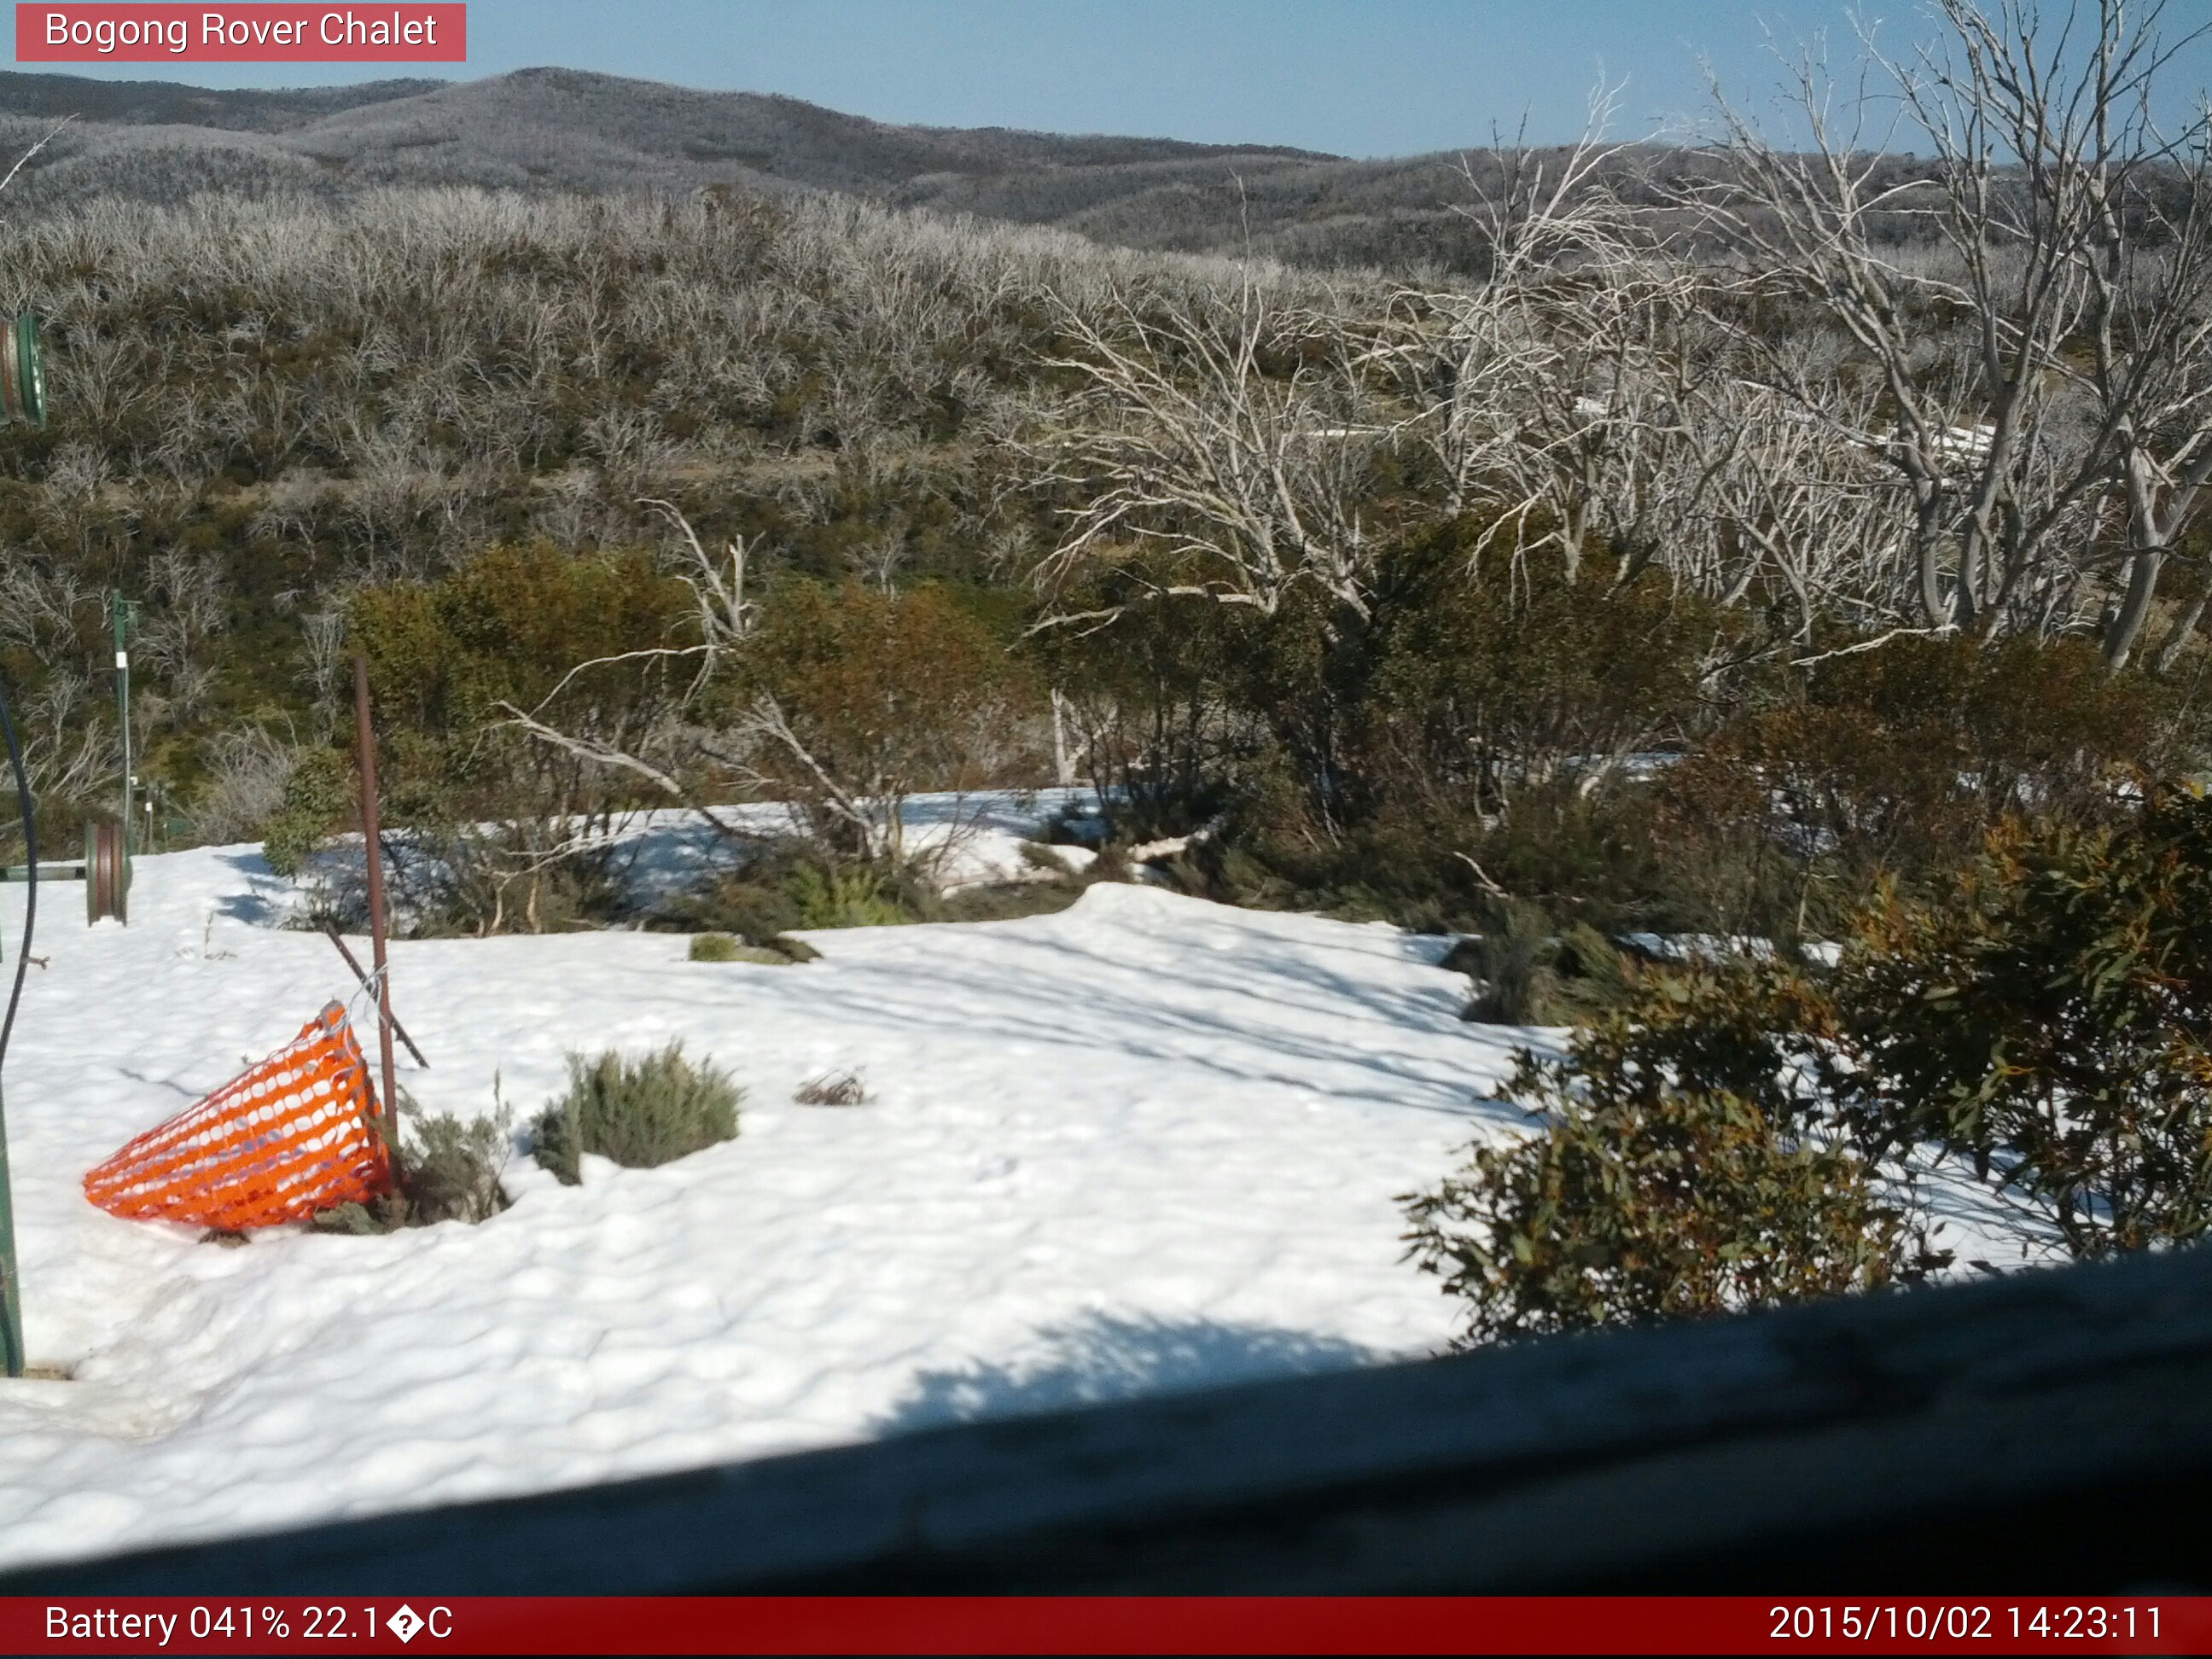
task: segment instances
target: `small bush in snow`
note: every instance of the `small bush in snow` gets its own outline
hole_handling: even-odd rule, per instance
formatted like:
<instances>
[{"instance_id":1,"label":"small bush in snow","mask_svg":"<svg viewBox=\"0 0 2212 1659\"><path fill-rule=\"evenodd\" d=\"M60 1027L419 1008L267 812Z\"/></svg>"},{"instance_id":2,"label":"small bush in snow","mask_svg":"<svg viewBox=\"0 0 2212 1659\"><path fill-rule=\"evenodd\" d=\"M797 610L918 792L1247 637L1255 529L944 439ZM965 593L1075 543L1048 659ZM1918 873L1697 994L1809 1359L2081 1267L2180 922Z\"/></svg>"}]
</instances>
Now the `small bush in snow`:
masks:
<instances>
[{"instance_id":1,"label":"small bush in snow","mask_svg":"<svg viewBox=\"0 0 2212 1659\"><path fill-rule=\"evenodd\" d=\"M762 944L749 943L726 933L711 933L694 936L688 949L688 960L708 963L745 963L763 965L784 965L812 959L818 954L803 942L786 935L775 935Z\"/></svg>"},{"instance_id":2,"label":"small bush in snow","mask_svg":"<svg viewBox=\"0 0 2212 1659\"><path fill-rule=\"evenodd\" d=\"M920 907L910 881L886 867L859 864L847 866L802 863L793 869L787 884L797 909L797 927L810 929L901 925L916 920Z\"/></svg>"},{"instance_id":3,"label":"small bush in snow","mask_svg":"<svg viewBox=\"0 0 2212 1659\"><path fill-rule=\"evenodd\" d=\"M1581 1022L1627 1000L1633 991L1634 972L1625 956L1605 936L1584 922L1555 933L1549 918L1539 906L1508 900L1494 906L1495 921L1480 935L1461 941L1446 958L1444 965L1468 974L1475 981L1474 994L1462 1017L1471 1021L1514 1024L1564 1024Z\"/></svg>"},{"instance_id":4,"label":"small bush in snow","mask_svg":"<svg viewBox=\"0 0 2212 1659\"><path fill-rule=\"evenodd\" d=\"M654 1167L736 1136L741 1091L726 1073L708 1062L694 1063L684 1056L679 1042L658 1052L631 1060L611 1049L591 1060L574 1053L568 1057L570 1085L565 1095L548 1106L533 1124L536 1160L565 1183L574 1184L580 1179L580 1158L585 1152L604 1157L628 1168Z\"/></svg>"},{"instance_id":5,"label":"small bush in snow","mask_svg":"<svg viewBox=\"0 0 2212 1659\"><path fill-rule=\"evenodd\" d=\"M449 1114L422 1116L415 1123L415 1146L402 1160L399 1188L409 1206L412 1224L427 1224L449 1219L476 1224L504 1210L511 1201L500 1181L511 1146L512 1113L502 1104L492 1117L464 1121Z\"/></svg>"},{"instance_id":6,"label":"small bush in snow","mask_svg":"<svg viewBox=\"0 0 2212 1659\"><path fill-rule=\"evenodd\" d=\"M897 870L887 864L842 860L819 846L793 838L769 845L738 875L724 878L707 892L685 896L670 905L664 915L678 926L729 934L749 945L782 951L795 960L808 960L807 952L787 950L783 939L791 930L893 925L937 919L936 895L915 872Z\"/></svg>"},{"instance_id":7,"label":"small bush in snow","mask_svg":"<svg viewBox=\"0 0 2212 1659\"><path fill-rule=\"evenodd\" d=\"M1024 840L1018 843L1017 851L1024 866L1051 878L1062 879L1080 874L1096 858L1095 849L1081 847L1060 848L1048 842Z\"/></svg>"},{"instance_id":8,"label":"small bush in snow","mask_svg":"<svg viewBox=\"0 0 2212 1659\"><path fill-rule=\"evenodd\" d=\"M511 1146L512 1112L500 1098L495 1085L495 1112L489 1117L465 1120L450 1114L403 1113L395 1189L366 1205L348 1202L313 1218L318 1231L352 1234L375 1234L455 1220L474 1225L505 1210L512 1201L501 1182Z\"/></svg>"},{"instance_id":9,"label":"small bush in snow","mask_svg":"<svg viewBox=\"0 0 2212 1659\"><path fill-rule=\"evenodd\" d=\"M856 1072L825 1072L803 1082L793 1094L794 1103L817 1106L850 1106L866 1103L871 1097L863 1080Z\"/></svg>"},{"instance_id":10,"label":"small bush in snow","mask_svg":"<svg viewBox=\"0 0 2212 1659\"><path fill-rule=\"evenodd\" d=\"M1447 963L1475 980L1475 993L1464 1014L1468 1019L1487 1023L1527 1024L1545 1024L1556 993L1556 977L1543 959L1552 937L1549 919L1536 906L1509 902L1500 907L1498 924L1455 947Z\"/></svg>"},{"instance_id":11,"label":"small bush in snow","mask_svg":"<svg viewBox=\"0 0 2212 1659\"><path fill-rule=\"evenodd\" d=\"M946 895L938 907L938 920L961 923L1004 921L1055 913L1075 904L1090 883L1073 878L1062 879L1036 879L968 885Z\"/></svg>"},{"instance_id":12,"label":"small bush in snow","mask_svg":"<svg viewBox=\"0 0 2212 1659\"><path fill-rule=\"evenodd\" d=\"M772 867L750 869L742 875L722 879L706 892L686 895L669 905L665 914L673 925L724 934L757 945L800 924L798 907L775 878Z\"/></svg>"}]
</instances>

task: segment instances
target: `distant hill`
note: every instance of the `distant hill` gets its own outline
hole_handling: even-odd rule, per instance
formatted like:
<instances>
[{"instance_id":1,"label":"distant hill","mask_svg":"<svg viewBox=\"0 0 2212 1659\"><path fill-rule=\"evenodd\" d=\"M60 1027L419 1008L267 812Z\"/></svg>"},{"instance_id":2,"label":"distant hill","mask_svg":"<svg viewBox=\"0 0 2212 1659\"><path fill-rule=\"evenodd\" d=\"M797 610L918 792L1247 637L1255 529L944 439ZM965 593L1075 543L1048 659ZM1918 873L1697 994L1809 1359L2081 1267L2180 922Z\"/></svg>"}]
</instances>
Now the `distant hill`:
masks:
<instances>
[{"instance_id":1,"label":"distant hill","mask_svg":"<svg viewBox=\"0 0 2212 1659\"><path fill-rule=\"evenodd\" d=\"M164 81L119 82L58 74L0 71L0 112L57 120L68 116L89 124L172 124L238 131L281 131L359 104L410 97L436 89L447 83L428 80L396 80L341 86L292 89L208 89Z\"/></svg>"},{"instance_id":2,"label":"distant hill","mask_svg":"<svg viewBox=\"0 0 2212 1659\"><path fill-rule=\"evenodd\" d=\"M1206 145L1161 139L890 125L780 96L697 90L562 69L535 69L465 83L398 80L347 87L237 91L0 71L0 142L19 149L65 115L76 118L18 179L7 204L16 214L102 194L170 201L204 190L338 191L380 183L459 184L516 189L820 189L1077 231L1105 241L1202 252L1243 246L1310 263L1456 262L1466 243L1448 156L1371 162L1279 147Z\"/></svg>"}]
</instances>

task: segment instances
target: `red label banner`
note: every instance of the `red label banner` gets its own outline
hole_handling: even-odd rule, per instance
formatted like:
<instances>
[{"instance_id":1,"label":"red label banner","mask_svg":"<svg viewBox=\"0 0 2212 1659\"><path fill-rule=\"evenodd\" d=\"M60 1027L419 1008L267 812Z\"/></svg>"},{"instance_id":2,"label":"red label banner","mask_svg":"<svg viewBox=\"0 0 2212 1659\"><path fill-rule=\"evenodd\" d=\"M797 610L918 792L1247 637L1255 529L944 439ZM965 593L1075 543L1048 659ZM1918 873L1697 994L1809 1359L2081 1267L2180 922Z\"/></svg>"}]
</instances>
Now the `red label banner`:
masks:
<instances>
[{"instance_id":1,"label":"red label banner","mask_svg":"<svg viewBox=\"0 0 2212 1659\"><path fill-rule=\"evenodd\" d=\"M18 62L463 62L466 57L466 6L463 3L230 3L201 4L68 3L18 3L15 8L15 56Z\"/></svg>"},{"instance_id":2,"label":"red label banner","mask_svg":"<svg viewBox=\"0 0 2212 1659\"><path fill-rule=\"evenodd\" d=\"M1425 1654L1957 1653L2009 1654L2094 1650L2130 1654L2212 1653L2212 1597L733 1597L725 1598L103 1597L0 1598L0 1651L14 1654Z\"/></svg>"}]
</instances>

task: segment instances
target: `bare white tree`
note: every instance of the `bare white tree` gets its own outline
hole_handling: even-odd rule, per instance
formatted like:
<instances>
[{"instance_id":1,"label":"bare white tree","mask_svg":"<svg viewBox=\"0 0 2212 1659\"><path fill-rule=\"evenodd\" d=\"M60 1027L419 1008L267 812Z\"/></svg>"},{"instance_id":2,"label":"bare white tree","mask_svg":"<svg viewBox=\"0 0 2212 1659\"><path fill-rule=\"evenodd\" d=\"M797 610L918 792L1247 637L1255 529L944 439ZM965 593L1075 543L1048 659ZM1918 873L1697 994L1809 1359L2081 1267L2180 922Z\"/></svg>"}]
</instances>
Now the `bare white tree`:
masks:
<instances>
[{"instance_id":1,"label":"bare white tree","mask_svg":"<svg viewBox=\"0 0 2212 1659\"><path fill-rule=\"evenodd\" d=\"M206 842L219 843L244 840L259 831L282 805L286 788L296 765L297 750L263 728L249 726L216 733L209 742L205 761L208 778L190 813L196 833Z\"/></svg>"},{"instance_id":2,"label":"bare white tree","mask_svg":"<svg viewBox=\"0 0 2212 1659\"><path fill-rule=\"evenodd\" d=\"M1087 390L1075 409L1076 428L1033 439L1028 447L1047 484L1074 494L1067 531L1034 574L1048 590L1103 562L1131 570L1147 598L1191 597L1273 614L1301 586L1319 589L1337 621L1369 617L1376 548L1361 520L1370 457L1391 434L1357 364L1360 341L1340 320L1284 306L1256 274L1245 271L1233 292L1116 293L1095 315L1062 306L1060 325L1075 349L1048 366L1078 377ZM1055 613L1054 623L1104 623L1125 605L1102 611Z\"/></svg>"},{"instance_id":3,"label":"bare white tree","mask_svg":"<svg viewBox=\"0 0 2212 1659\"><path fill-rule=\"evenodd\" d=\"M1572 580L1595 535L1633 561L1661 538L1661 522L1686 508L1681 487L1698 488L1674 463L1683 425L1684 374L1693 368L1681 326L1695 316L1696 276L1655 246L1607 187L1607 174L1621 165L1624 149L1604 140L1613 94L1601 88L1586 137L1559 153L1500 144L1478 167L1462 163L1469 199L1460 210L1479 231L1486 269L1470 287L1407 289L1397 296L1375 356L1395 369L1408 413L1404 427L1442 473L1445 513L1483 512L1495 525L1483 548L1501 539L1516 561L1552 546Z\"/></svg>"},{"instance_id":4,"label":"bare white tree","mask_svg":"<svg viewBox=\"0 0 2212 1659\"><path fill-rule=\"evenodd\" d=\"M344 611L341 609L301 615L300 619L308 660L301 678L312 688L315 712L325 724L334 725L340 713L340 690L346 662L343 651L346 629Z\"/></svg>"},{"instance_id":5,"label":"bare white tree","mask_svg":"<svg viewBox=\"0 0 2212 1659\"><path fill-rule=\"evenodd\" d=\"M209 556L191 555L174 548L163 550L149 562L149 589L156 602L139 635L138 653L146 665L167 680L172 706L181 715L197 714L212 686L215 671L209 647L222 635L227 620L228 591L219 562Z\"/></svg>"},{"instance_id":6,"label":"bare white tree","mask_svg":"<svg viewBox=\"0 0 2212 1659\"><path fill-rule=\"evenodd\" d=\"M2192 518L2212 467L2212 344L2204 335L2212 271L2208 129L2202 110L2170 134L2154 118L2154 88L2197 27L2171 41L2160 34L2164 1L2094 0L2047 19L2032 0L1937 0L1946 37L1903 60L1885 56L1863 35L1861 79L1841 99L1820 64L1798 66L1790 112L1809 135L1809 147L1784 147L1723 102L1727 170L1698 199L1752 274L1817 304L1851 349L1842 370L1879 388L1883 428L1856 434L1896 471L1909 500L1914 584L1921 620L1984 633L2070 621L2073 608L2102 599L2104 652L2116 668L2133 653L2173 543ZM1800 347L1747 325L1740 337L1761 353L1763 375L1816 418L1832 420L1836 399L1808 375ZM1925 168L1902 167L1891 151L1901 131L1932 158Z\"/></svg>"}]
</instances>

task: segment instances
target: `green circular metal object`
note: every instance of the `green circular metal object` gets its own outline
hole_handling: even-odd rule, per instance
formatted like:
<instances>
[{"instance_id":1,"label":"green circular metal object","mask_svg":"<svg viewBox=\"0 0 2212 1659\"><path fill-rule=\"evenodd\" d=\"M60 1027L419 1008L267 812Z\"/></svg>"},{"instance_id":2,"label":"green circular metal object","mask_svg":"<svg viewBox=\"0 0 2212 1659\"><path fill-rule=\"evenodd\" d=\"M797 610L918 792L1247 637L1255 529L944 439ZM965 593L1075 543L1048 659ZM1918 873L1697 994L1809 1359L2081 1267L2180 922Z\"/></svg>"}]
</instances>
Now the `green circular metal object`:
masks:
<instances>
[{"instance_id":1,"label":"green circular metal object","mask_svg":"<svg viewBox=\"0 0 2212 1659\"><path fill-rule=\"evenodd\" d=\"M0 413L7 420L45 427L46 417L42 355L36 315L26 311L15 316L0 339Z\"/></svg>"},{"instance_id":2,"label":"green circular metal object","mask_svg":"<svg viewBox=\"0 0 2212 1659\"><path fill-rule=\"evenodd\" d=\"M131 864L118 825L103 822L87 825L84 871L88 926L110 915L127 924L127 898L131 878Z\"/></svg>"}]
</instances>

